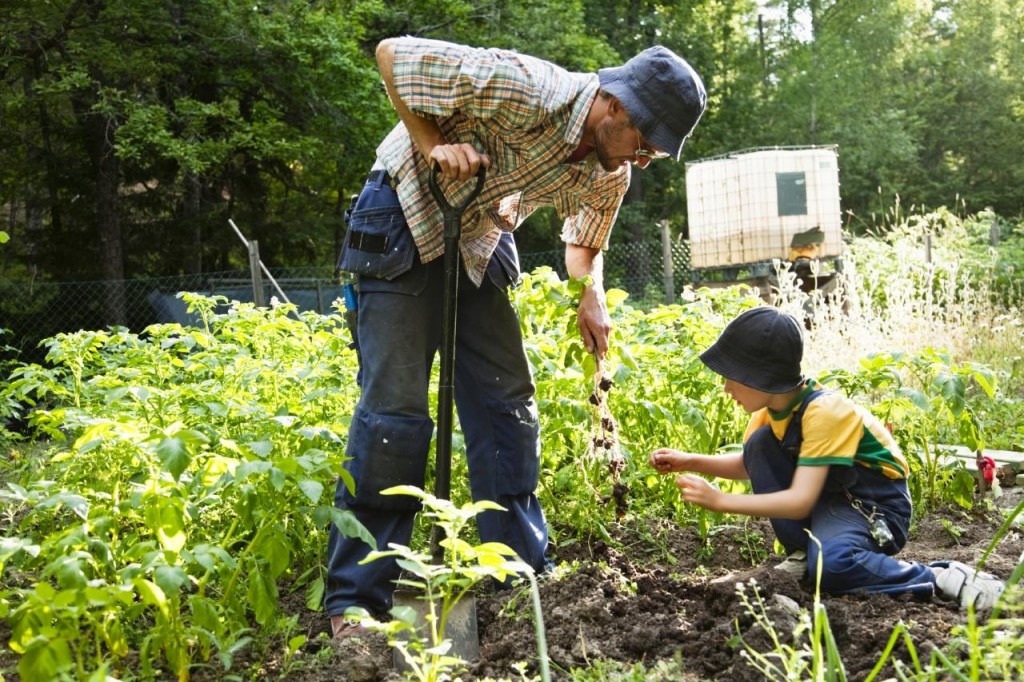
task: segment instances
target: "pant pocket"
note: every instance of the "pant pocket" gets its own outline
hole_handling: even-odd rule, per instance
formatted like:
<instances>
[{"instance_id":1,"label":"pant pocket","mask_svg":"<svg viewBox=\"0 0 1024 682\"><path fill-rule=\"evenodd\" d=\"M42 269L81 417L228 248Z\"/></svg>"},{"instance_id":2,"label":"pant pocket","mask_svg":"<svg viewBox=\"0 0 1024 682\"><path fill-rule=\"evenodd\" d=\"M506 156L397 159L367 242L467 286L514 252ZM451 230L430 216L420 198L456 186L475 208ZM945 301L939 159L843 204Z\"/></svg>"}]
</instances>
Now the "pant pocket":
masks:
<instances>
[{"instance_id":1,"label":"pant pocket","mask_svg":"<svg viewBox=\"0 0 1024 682\"><path fill-rule=\"evenodd\" d=\"M854 496L867 500L883 515L893 537L893 545L896 551L902 548L907 542L912 514L912 505L906 479L890 479L880 472L865 469L861 474L856 488L851 491Z\"/></svg>"},{"instance_id":2,"label":"pant pocket","mask_svg":"<svg viewBox=\"0 0 1024 682\"><path fill-rule=\"evenodd\" d=\"M521 269L517 250L512 233L503 232L487 266L487 274L492 283L500 290L517 287L521 278Z\"/></svg>"},{"instance_id":3,"label":"pant pocket","mask_svg":"<svg viewBox=\"0 0 1024 682\"><path fill-rule=\"evenodd\" d=\"M356 206L347 215L348 228L339 261L340 270L387 280L391 280L409 270L413 263L416 251L412 235L397 199L390 188L374 188L369 184L364 192L384 193L394 202L377 200L375 205L360 208L360 204L369 204L374 202L363 202L361 197Z\"/></svg>"},{"instance_id":4,"label":"pant pocket","mask_svg":"<svg viewBox=\"0 0 1024 682\"><path fill-rule=\"evenodd\" d=\"M399 485L410 485L424 489L426 460L434 425L429 417L416 417L376 414L357 409L349 433L348 455L351 459L345 464L355 481L355 495L347 500L350 504L378 509L401 510L417 510L420 504L418 499L404 495L381 495L380 490Z\"/></svg>"}]
</instances>

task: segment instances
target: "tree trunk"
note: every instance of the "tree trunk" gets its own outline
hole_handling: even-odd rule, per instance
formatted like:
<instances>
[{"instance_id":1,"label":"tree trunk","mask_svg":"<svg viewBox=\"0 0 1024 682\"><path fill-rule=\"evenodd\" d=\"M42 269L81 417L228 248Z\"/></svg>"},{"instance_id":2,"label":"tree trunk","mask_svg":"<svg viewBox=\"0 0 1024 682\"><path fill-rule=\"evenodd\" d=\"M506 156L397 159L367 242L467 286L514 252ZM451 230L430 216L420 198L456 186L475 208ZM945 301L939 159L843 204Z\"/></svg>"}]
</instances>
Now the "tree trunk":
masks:
<instances>
[{"instance_id":1,"label":"tree trunk","mask_svg":"<svg viewBox=\"0 0 1024 682\"><path fill-rule=\"evenodd\" d=\"M119 212L118 190L120 179L120 165L113 148L113 144L105 135L103 152L97 169L97 193L96 197L97 221L101 251L102 271L106 282L104 307L107 324L126 326L128 322L126 298L124 286L124 269L122 236Z\"/></svg>"},{"instance_id":2,"label":"tree trunk","mask_svg":"<svg viewBox=\"0 0 1024 682\"><path fill-rule=\"evenodd\" d=\"M185 226L191 226L190 252L186 255L187 271L191 274L203 274L203 246L201 208L202 182L199 176L193 172L186 172L184 179L183 217Z\"/></svg>"},{"instance_id":3,"label":"tree trunk","mask_svg":"<svg viewBox=\"0 0 1024 682\"><path fill-rule=\"evenodd\" d=\"M124 285L124 270L122 238L119 209L120 164L114 149L116 123L105 115L89 112L89 108L80 108L84 113L84 129L95 176L95 191L94 202L97 231L100 248L101 270L106 284L103 306L106 325L127 325L127 309Z\"/></svg>"}]
</instances>

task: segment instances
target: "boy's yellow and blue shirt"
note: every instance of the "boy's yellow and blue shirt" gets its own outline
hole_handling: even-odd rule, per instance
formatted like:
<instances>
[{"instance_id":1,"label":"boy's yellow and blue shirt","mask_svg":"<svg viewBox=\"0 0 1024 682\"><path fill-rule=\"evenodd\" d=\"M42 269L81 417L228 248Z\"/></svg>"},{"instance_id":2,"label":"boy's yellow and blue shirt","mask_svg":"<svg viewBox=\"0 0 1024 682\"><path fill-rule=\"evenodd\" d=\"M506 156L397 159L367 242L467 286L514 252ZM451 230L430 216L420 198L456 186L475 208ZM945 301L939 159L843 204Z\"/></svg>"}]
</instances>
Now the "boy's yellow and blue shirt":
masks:
<instances>
[{"instance_id":1,"label":"boy's yellow and blue shirt","mask_svg":"<svg viewBox=\"0 0 1024 682\"><path fill-rule=\"evenodd\" d=\"M798 466L849 466L856 464L881 472L890 479L906 479L909 475L909 467L893 436L880 420L867 410L841 394L827 392L807 404L802 420L803 437L797 461ZM810 380L802 391L786 409L776 414L766 407L752 414L743 439L745 443L756 429L769 425L776 438L781 440L792 420L794 412L803 402L807 395L818 388L815 381Z\"/></svg>"}]
</instances>

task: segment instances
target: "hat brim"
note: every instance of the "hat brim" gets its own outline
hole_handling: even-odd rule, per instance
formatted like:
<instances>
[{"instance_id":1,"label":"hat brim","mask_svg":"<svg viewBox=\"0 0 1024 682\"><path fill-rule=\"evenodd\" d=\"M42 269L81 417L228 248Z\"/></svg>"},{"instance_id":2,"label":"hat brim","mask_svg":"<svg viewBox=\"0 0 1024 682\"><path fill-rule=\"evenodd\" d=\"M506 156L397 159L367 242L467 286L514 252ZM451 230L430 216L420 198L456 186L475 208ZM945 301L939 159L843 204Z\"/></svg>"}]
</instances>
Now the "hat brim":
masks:
<instances>
[{"instance_id":1,"label":"hat brim","mask_svg":"<svg viewBox=\"0 0 1024 682\"><path fill-rule=\"evenodd\" d=\"M626 110L634 124L639 129L645 140L677 161L681 158L682 149L687 136L680 137L665 126L659 123L656 117L635 94L630 85L621 77L613 73L615 69L602 69L599 73L602 89L617 98Z\"/></svg>"},{"instance_id":2,"label":"hat brim","mask_svg":"<svg viewBox=\"0 0 1024 682\"><path fill-rule=\"evenodd\" d=\"M775 394L787 393L801 387L807 380L805 376L801 375L771 379L766 377L764 372L757 369L755 363L731 356L720 344L716 342L699 356L700 360L711 370L725 378L765 393Z\"/></svg>"}]
</instances>

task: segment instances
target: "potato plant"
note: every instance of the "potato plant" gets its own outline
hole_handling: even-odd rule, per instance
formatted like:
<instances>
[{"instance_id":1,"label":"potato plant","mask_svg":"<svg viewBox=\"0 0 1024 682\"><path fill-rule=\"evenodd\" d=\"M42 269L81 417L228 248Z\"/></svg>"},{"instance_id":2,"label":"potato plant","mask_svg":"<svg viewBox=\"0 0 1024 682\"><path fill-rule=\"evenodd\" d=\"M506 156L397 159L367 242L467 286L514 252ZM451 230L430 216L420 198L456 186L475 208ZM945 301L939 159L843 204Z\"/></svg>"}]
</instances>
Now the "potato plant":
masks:
<instances>
[{"instance_id":1,"label":"potato plant","mask_svg":"<svg viewBox=\"0 0 1024 682\"><path fill-rule=\"evenodd\" d=\"M0 459L0 496L6 509L0 528L0 615L10 627L22 679L88 679L109 674L186 679L197 664L231 670L237 651L274 637L291 638L294 629L278 605L281 589L304 589L308 608L320 609L328 524L373 542L353 517L332 505L335 481L353 485L343 466L348 422L358 396L356 357L342 315L299 314L289 305L265 309L184 293L197 326L155 325L138 334L119 329L62 334L47 341L48 364L14 366L0 392L2 416L25 413L34 454ZM642 310L631 306L622 291L607 292L615 327L611 348L600 364L583 350L574 313L582 283L560 281L552 271L539 268L512 292L534 374L542 422L542 471L539 492L557 544L603 536L622 515L671 517L712 542L718 528L732 520L683 504L670 477L657 477L647 464L648 453L662 445L711 454L737 446L748 418L722 391L721 379L704 368L698 357L737 313L760 302L748 289L687 291L678 303ZM941 350L867 355L857 366L816 368L816 374L897 423L900 441L910 454L935 441L983 443L994 376L984 367L955 361ZM948 472L926 457L915 463L915 502L966 494L959 471ZM456 451L452 493L455 501L469 497ZM816 328L810 344L831 342Z\"/></svg>"},{"instance_id":2,"label":"potato plant","mask_svg":"<svg viewBox=\"0 0 1024 682\"><path fill-rule=\"evenodd\" d=\"M310 607L318 607L323 589L321 562L328 523L370 539L354 518L332 506L334 480L347 476L343 468L343 436L354 399L354 358L339 316L296 316L288 306L262 312L249 306L234 306L214 315L216 300L188 297L205 321L202 329L160 324L139 335L118 331L60 335L49 342L50 369L30 365L13 371L6 393L33 407L30 423L52 442L46 461L5 473L4 501L20 510L0 546L0 565L5 577L0 610L13 626L12 648L20 654L19 671L25 679L53 679L63 673L81 679L98 670L119 670L128 651L137 651L144 676L163 668L186 680L192 663L214 660L229 668L233 651L246 641L254 627L275 625L280 581L306 588Z\"/></svg>"}]
</instances>

